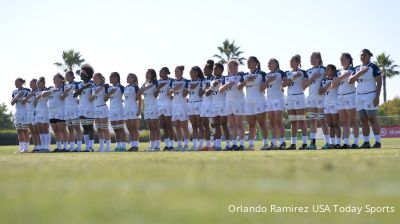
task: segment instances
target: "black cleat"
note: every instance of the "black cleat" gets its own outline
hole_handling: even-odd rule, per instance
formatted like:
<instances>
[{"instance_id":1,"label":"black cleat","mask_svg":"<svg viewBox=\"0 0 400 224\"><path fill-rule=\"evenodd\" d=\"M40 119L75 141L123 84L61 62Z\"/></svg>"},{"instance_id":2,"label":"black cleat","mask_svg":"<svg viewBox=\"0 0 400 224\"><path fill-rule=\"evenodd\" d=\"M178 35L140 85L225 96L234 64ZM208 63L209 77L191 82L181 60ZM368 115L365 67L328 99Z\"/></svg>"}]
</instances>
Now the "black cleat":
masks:
<instances>
[{"instance_id":1,"label":"black cleat","mask_svg":"<svg viewBox=\"0 0 400 224\"><path fill-rule=\"evenodd\" d=\"M286 142L283 142L283 144L282 142L278 148L280 150L286 150Z\"/></svg>"},{"instance_id":2,"label":"black cleat","mask_svg":"<svg viewBox=\"0 0 400 224\"><path fill-rule=\"evenodd\" d=\"M291 144L290 147L286 148L289 150L296 150L297 146L296 148L296 144Z\"/></svg>"},{"instance_id":3,"label":"black cleat","mask_svg":"<svg viewBox=\"0 0 400 224\"><path fill-rule=\"evenodd\" d=\"M138 152L138 147L132 147L127 150L129 152Z\"/></svg>"},{"instance_id":4,"label":"black cleat","mask_svg":"<svg viewBox=\"0 0 400 224\"><path fill-rule=\"evenodd\" d=\"M307 150L307 144L302 144L301 148L300 146L299 149L300 150Z\"/></svg>"},{"instance_id":5,"label":"black cleat","mask_svg":"<svg viewBox=\"0 0 400 224\"><path fill-rule=\"evenodd\" d=\"M363 149L370 149L371 147L370 143L369 142L365 142L358 148Z\"/></svg>"},{"instance_id":6,"label":"black cleat","mask_svg":"<svg viewBox=\"0 0 400 224\"><path fill-rule=\"evenodd\" d=\"M349 149L350 147L351 146L347 144L343 144L341 147L341 149Z\"/></svg>"},{"instance_id":7,"label":"black cleat","mask_svg":"<svg viewBox=\"0 0 400 224\"><path fill-rule=\"evenodd\" d=\"M376 142L372 147L373 148L381 148L381 143L380 142Z\"/></svg>"},{"instance_id":8,"label":"black cleat","mask_svg":"<svg viewBox=\"0 0 400 224\"><path fill-rule=\"evenodd\" d=\"M336 144L335 147L335 149L342 149L342 148L340 144Z\"/></svg>"},{"instance_id":9,"label":"black cleat","mask_svg":"<svg viewBox=\"0 0 400 224\"><path fill-rule=\"evenodd\" d=\"M236 151L244 151L245 149L246 148L242 145L240 145L237 149Z\"/></svg>"},{"instance_id":10,"label":"black cleat","mask_svg":"<svg viewBox=\"0 0 400 224\"><path fill-rule=\"evenodd\" d=\"M62 152L62 149L59 149L57 148L52 151L50 152L54 153L58 153Z\"/></svg>"},{"instance_id":11,"label":"black cleat","mask_svg":"<svg viewBox=\"0 0 400 224\"><path fill-rule=\"evenodd\" d=\"M356 144L352 144L351 147L351 149L359 149L359 146Z\"/></svg>"},{"instance_id":12,"label":"black cleat","mask_svg":"<svg viewBox=\"0 0 400 224\"><path fill-rule=\"evenodd\" d=\"M238 151L238 146L236 145L232 145L231 149L230 147L231 151Z\"/></svg>"},{"instance_id":13,"label":"black cleat","mask_svg":"<svg viewBox=\"0 0 400 224\"><path fill-rule=\"evenodd\" d=\"M164 146L163 151L171 151L170 147L165 147Z\"/></svg>"}]
</instances>

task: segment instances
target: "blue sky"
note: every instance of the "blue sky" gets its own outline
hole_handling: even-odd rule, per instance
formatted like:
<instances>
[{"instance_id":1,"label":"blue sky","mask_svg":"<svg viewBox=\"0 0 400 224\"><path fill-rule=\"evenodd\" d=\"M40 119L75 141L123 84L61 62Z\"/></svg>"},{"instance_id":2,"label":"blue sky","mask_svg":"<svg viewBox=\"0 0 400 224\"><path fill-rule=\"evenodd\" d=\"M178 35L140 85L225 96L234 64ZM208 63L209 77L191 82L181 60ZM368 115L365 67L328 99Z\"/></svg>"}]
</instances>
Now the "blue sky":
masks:
<instances>
[{"instance_id":1,"label":"blue sky","mask_svg":"<svg viewBox=\"0 0 400 224\"><path fill-rule=\"evenodd\" d=\"M332 1L284 0L274 1L242 0L221 0L183 1L179 0L125 1L121 0L105 1L65 0L42 1L0 0L0 59L3 88L0 88L1 100L9 105L15 78L21 76L29 80L34 77L45 76L50 84L52 75L59 71L52 63L61 60L61 51L73 48L79 51L87 61L94 66L95 70L107 76L114 71L118 71L125 81L126 74L130 72L136 73L142 82L146 70L151 67L157 70L166 65L171 71L178 65L186 65L185 77L189 77L189 67L196 65L201 66L217 52L217 48L225 38L234 39L244 52L243 56L257 56L261 62L263 70L267 70L266 66L269 58L274 57L278 59L283 69L287 69L291 55L298 54L302 56L302 68L310 68L309 57L313 51L321 51L325 65L331 63L339 66L339 57L342 52L352 53L356 65L359 63L359 50L367 47L376 55L381 52L388 52L396 62L400 65L399 24L395 21L400 21L400 1L348 1L342 0ZM400 84L400 76L388 81L388 99L400 94L396 89Z\"/></svg>"}]
</instances>

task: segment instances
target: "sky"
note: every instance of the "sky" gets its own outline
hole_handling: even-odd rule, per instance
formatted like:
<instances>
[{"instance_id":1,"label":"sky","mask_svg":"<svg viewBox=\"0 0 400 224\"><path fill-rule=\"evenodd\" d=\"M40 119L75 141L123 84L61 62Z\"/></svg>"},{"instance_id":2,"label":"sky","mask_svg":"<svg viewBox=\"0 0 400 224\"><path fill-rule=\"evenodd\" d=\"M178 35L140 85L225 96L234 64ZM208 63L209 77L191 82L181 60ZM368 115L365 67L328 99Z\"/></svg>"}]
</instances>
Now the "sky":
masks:
<instances>
[{"instance_id":1,"label":"sky","mask_svg":"<svg viewBox=\"0 0 400 224\"><path fill-rule=\"evenodd\" d=\"M88 0L0 0L0 59L1 73L0 103L5 102L10 108L11 92L15 89L14 80L18 77L26 78L28 84L30 79L45 76L48 85L52 85L52 76L61 71L52 63L61 61L62 50L74 49L80 52L85 60L93 66L96 71L108 77L110 73L116 71L120 73L124 85L128 72L138 74L140 83L144 82L144 74L149 67L159 71L161 67L168 66L172 72L177 65L184 65L186 69L184 76L188 79L190 67L197 65L202 68L206 61L218 52L217 48L226 39L234 40L244 53L243 57L257 56L261 63L262 70L268 71L266 66L269 59L273 57L278 59L283 70L289 69L289 59L296 54L301 54L303 70L311 67L309 60L311 53L315 51L321 52L324 64L334 64L339 67L339 59L342 52L349 52L355 60L355 64L360 64L359 53L361 49L368 48L376 55L382 52L387 52L396 63L400 64L399 24L400 18L400 1L346 0L326 1L304 0L245 0L203 0L199 1L179 0L162 1L158 0L139 1L135 0L92 1ZM388 81L388 100L399 95L400 76ZM247 71L246 66L241 66L240 70Z\"/></svg>"}]
</instances>

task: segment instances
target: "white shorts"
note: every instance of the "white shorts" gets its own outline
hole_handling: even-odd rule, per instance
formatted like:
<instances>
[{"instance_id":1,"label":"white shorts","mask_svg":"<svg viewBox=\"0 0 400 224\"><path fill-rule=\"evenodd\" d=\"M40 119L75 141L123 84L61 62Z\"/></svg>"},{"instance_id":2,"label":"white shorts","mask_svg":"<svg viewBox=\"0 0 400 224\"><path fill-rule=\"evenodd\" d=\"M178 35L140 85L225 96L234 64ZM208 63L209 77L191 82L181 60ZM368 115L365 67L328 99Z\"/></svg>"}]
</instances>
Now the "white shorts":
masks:
<instances>
[{"instance_id":1,"label":"white shorts","mask_svg":"<svg viewBox=\"0 0 400 224\"><path fill-rule=\"evenodd\" d=\"M146 105L144 109L144 118L145 120L150 119L157 119L159 118L158 113L157 105Z\"/></svg>"},{"instance_id":2,"label":"white shorts","mask_svg":"<svg viewBox=\"0 0 400 224\"><path fill-rule=\"evenodd\" d=\"M351 93L351 94L342 95L338 95L337 102L337 109L340 110L344 110L355 109L356 107L356 95L355 93Z\"/></svg>"},{"instance_id":3,"label":"white shorts","mask_svg":"<svg viewBox=\"0 0 400 224\"><path fill-rule=\"evenodd\" d=\"M124 113L123 108L112 108L114 109L110 109L109 115L110 119L110 121L119 121L124 120Z\"/></svg>"},{"instance_id":4,"label":"white shorts","mask_svg":"<svg viewBox=\"0 0 400 224\"><path fill-rule=\"evenodd\" d=\"M94 118L108 118L109 116L109 111L108 106L104 105L106 106L102 106L94 108Z\"/></svg>"},{"instance_id":5,"label":"white shorts","mask_svg":"<svg viewBox=\"0 0 400 224\"><path fill-rule=\"evenodd\" d=\"M212 112L212 117L222 116L226 116L227 115L225 109L225 103L213 103L211 108Z\"/></svg>"},{"instance_id":6,"label":"white shorts","mask_svg":"<svg viewBox=\"0 0 400 224\"><path fill-rule=\"evenodd\" d=\"M25 125L28 124L27 121L27 115L26 111L21 111L23 112L17 112L15 115L15 117L14 122L15 126Z\"/></svg>"},{"instance_id":7,"label":"white shorts","mask_svg":"<svg viewBox=\"0 0 400 224\"><path fill-rule=\"evenodd\" d=\"M201 110L202 102L200 101L198 102L188 102L188 115L199 115L201 114Z\"/></svg>"},{"instance_id":8,"label":"white shorts","mask_svg":"<svg viewBox=\"0 0 400 224\"><path fill-rule=\"evenodd\" d=\"M244 107L244 102L239 100L240 101L234 102L227 101L225 105L225 109L226 115L244 115L245 108Z\"/></svg>"},{"instance_id":9,"label":"white shorts","mask_svg":"<svg viewBox=\"0 0 400 224\"><path fill-rule=\"evenodd\" d=\"M371 93L365 94L357 94L356 97L356 105L357 111L364 110L376 110L379 108L373 105L373 101L375 97L376 93L374 92Z\"/></svg>"},{"instance_id":10,"label":"white shorts","mask_svg":"<svg viewBox=\"0 0 400 224\"><path fill-rule=\"evenodd\" d=\"M64 116L65 120L69 120L78 119L79 117L79 111L77 107L73 106L74 107L70 106L72 107L66 107L65 110Z\"/></svg>"},{"instance_id":11,"label":"white shorts","mask_svg":"<svg viewBox=\"0 0 400 224\"><path fill-rule=\"evenodd\" d=\"M286 99L285 106L287 110L300 109L305 109L305 98L304 94L300 94L298 95L288 95Z\"/></svg>"},{"instance_id":12,"label":"white shorts","mask_svg":"<svg viewBox=\"0 0 400 224\"><path fill-rule=\"evenodd\" d=\"M311 96L309 95L306 100L306 108L318 108L322 109L326 108L324 106L324 96Z\"/></svg>"},{"instance_id":13,"label":"white shorts","mask_svg":"<svg viewBox=\"0 0 400 224\"><path fill-rule=\"evenodd\" d=\"M262 100L262 101L254 103L245 102L245 115L255 115L257 114L266 112L266 104L265 100Z\"/></svg>"},{"instance_id":14,"label":"white shorts","mask_svg":"<svg viewBox=\"0 0 400 224\"><path fill-rule=\"evenodd\" d=\"M213 117L212 104L212 102L205 102L203 101L201 109L201 115L199 116L204 117L210 118Z\"/></svg>"},{"instance_id":15,"label":"white shorts","mask_svg":"<svg viewBox=\"0 0 400 224\"><path fill-rule=\"evenodd\" d=\"M172 105L171 101L170 103L163 102L165 103L159 102L158 103L158 115L161 116L161 115L168 116L172 116Z\"/></svg>"},{"instance_id":16,"label":"white shorts","mask_svg":"<svg viewBox=\"0 0 400 224\"><path fill-rule=\"evenodd\" d=\"M336 114L337 112L337 105L335 104L331 104L333 105L325 105L324 112L324 114Z\"/></svg>"},{"instance_id":17,"label":"white shorts","mask_svg":"<svg viewBox=\"0 0 400 224\"><path fill-rule=\"evenodd\" d=\"M174 104L172 107L172 121L178 121L176 120L183 121L187 121L189 119L188 116L188 108L187 104Z\"/></svg>"},{"instance_id":18,"label":"white shorts","mask_svg":"<svg viewBox=\"0 0 400 224\"><path fill-rule=\"evenodd\" d=\"M27 119L26 124L35 124L35 113L34 112L32 113L27 113Z\"/></svg>"},{"instance_id":19,"label":"white shorts","mask_svg":"<svg viewBox=\"0 0 400 224\"><path fill-rule=\"evenodd\" d=\"M86 118L94 118L94 110L92 106L88 107L79 107L79 116L82 116Z\"/></svg>"},{"instance_id":20,"label":"white shorts","mask_svg":"<svg viewBox=\"0 0 400 224\"><path fill-rule=\"evenodd\" d=\"M49 108L49 119L52 119L65 120L64 117L64 107L60 107L56 109Z\"/></svg>"},{"instance_id":21,"label":"white shorts","mask_svg":"<svg viewBox=\"0 0 400 224\"><path fill-rule=\"evenodd\" d=\"M138 108L133 107L129 107L129 109L126 107L125 107L123 112L123 116L124 120L132 120L141 118L141 117L140 113L139 116L136 116L138 111Z\"/></svg>"},{"instance_id":22,"label":"white shorts","mask_svg":"<svg viewBox=\"0 0 400 224\"><path fill-rule=\"evenodd\" d=\"M44 123L49 123L49 115L48 110L36 110L35 113L35 118L34 123L39 124L39 123L46 124Z\"/></svg>"},{"instance_id":23,"label":"white shorts","mask_svg":"<svg viewBox=\"0 0 400 224\"><path fill-rule=\"evenodd\" d=\"M279 98L281 99L267 99L266 102L266 110L267 112L274 111L284 111L284 105L285 103L284 98Z\"/></svg>"}]
</instances>

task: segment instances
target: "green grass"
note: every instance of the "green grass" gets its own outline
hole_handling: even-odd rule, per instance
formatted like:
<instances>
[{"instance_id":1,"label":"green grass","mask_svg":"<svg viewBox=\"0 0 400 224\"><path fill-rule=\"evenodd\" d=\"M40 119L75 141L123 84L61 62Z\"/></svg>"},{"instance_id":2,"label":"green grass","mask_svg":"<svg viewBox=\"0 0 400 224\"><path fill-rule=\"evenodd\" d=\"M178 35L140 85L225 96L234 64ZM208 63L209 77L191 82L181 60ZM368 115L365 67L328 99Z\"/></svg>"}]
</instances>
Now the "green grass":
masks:
<instances>
[{"instance_id":1,"label":"green grass","mask_svg":"<svg viewBox=\"0 0 400 224\"><path fill-rule=\"evenodd\" d=\"M226 152L181 152L137 153L85 153L51 154L15 154L16 147L0 147L0 223L169 223L364 223L398 223L400 204L400 149L400 139L383 139L384 148L380 150L282 151ZM393 206L397 209L395 213L362 214L326 213L228 213L229 204L249 206L269 206L273 204L284 206L321 204ZM259 148L261 142L256 142Z\"/></svg>"}]
</instances>

